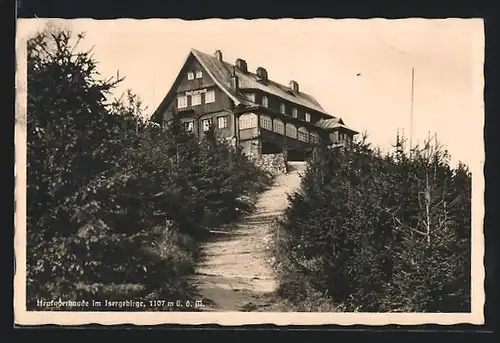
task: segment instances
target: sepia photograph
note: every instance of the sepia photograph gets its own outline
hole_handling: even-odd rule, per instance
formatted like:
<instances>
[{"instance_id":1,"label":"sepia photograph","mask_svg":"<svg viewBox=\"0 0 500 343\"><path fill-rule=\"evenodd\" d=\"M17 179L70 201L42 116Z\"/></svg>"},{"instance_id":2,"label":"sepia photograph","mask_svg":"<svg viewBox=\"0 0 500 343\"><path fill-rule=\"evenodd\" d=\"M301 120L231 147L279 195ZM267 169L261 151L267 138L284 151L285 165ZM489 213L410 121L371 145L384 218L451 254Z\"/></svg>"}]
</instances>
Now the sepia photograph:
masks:
<instances>
[{"instance_id":1,"label":"sepia photograph","mask_svg":"<svg viewBox=\"0 0 500 343\"><path fill-rule=\"evenodd\" d=\"M484 215L484 104L483 99L484 27L481 19L229 19L185 20L175 19L35 19L17 19L16 56L15 192L15 248L14 309L16 324L202 324L355 325L484 323L483 219Z\"/></svg>"}]
</instances>

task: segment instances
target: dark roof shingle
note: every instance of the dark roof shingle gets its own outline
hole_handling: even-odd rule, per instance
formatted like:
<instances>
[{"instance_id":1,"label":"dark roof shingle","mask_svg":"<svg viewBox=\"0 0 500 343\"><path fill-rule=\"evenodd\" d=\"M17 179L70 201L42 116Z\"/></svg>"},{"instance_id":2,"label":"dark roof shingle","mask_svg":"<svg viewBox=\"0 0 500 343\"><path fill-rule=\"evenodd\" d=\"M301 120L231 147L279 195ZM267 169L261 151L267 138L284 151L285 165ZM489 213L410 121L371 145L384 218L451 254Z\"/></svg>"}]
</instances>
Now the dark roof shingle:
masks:
<instances>
[{"instance_id":1,"label":"dark roof shingle","mask_svg":"<svg viewBox=\"0 0 500 343\"><path fill-rule=\"evenodd\" d=\"M258 76L254 73L241 71L233 65L224 61L220 61L215 57L197 50L193 49L191 51L201 64L210 71L213 75L226 89L226 91L231 92L240 102L245 103L250 102L241 94L236 94L231 90L230 83L230 77L234 69L239 79L239 85L240 89L257 89L282 98L298 105L303 106L327 115L332 116L324 110L316 99L310 95L303 92L292 92L290 88L268 79L264 84L258 81Z\"/></svg>"},{"instance_id":2,"label":"dark roof shingle","mask_svg":"<svg viewBox=\"0 0 500 343\"><path fill-rule=\"evenodd\" d=\"M322 119L316 122L315 125L324 129L328 130L336 128L343 128L347 130L351 131L355 133L359 133L345 125L341 118L333 118L331 119Z\"/></svg>"},{"instance_id":3,"label":"dark roof shingle","mask_svg":"<svg viewBox=\"0 0 500 343\"><path fill-rule=\"evenodd\" d=\"M253 106L258 105L243 95L243 92L236 92L231 86L231 76L234 72L238 76L239 82L239 89L244 90L257 89L267 93L272 94L288 101L323 114L326 118L320 120L313 125L329 130L339 127L343 127L356 133L356 131L345 126L341 118L337 118L326 112L315 98L301 91L297 92L288 87L268 79L263 83L255 73L241 71L233 65L224 61L221 61L214 56L202 52L195 49L191 49L188 59L192 56L202 65L211 76L216 84L234 101L235 105ZM164 110L171 99L176 94L172 87L151 118L156 118ZM179 80L180 75L176 78Z\"/></svg>"}]
</instances>

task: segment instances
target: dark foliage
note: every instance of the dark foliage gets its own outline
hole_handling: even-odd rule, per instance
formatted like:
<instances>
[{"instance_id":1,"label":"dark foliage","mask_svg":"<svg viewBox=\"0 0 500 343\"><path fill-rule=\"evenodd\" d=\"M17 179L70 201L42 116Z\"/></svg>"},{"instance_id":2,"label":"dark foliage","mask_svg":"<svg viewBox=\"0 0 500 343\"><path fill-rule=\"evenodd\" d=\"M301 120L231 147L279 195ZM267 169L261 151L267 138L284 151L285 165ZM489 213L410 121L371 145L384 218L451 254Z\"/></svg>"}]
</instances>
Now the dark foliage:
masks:
<instances>
[{"instance_id":1,"label":"dark foliage","mask_svg":"<svg viewBox=\"0 0 500 343\"><path fill-rule=\"evenodd\" d=\"M429 140L423 148L416 147L410 156L399 146L395 153L384 155L370 147L365 138L345 148L332 150L326 147L318 147L308 164L308 168L299 191L289 198L291 202L276 235L276 257L281 280L280 295L297 303L311 301L311 297L320 294L319 301L329 300L336 310L375 312L470 312L470 269L471 193L471 175L463 163L454 169L450 167L448 154L437 142Z\"/></svg>"},{"instance_id":2,"label":"dark foliage","mask_svg":"<svg viewBox=\"0 0 500 343\"><path fill-rule=\"evenodd\" d=\"M79 51L78 42L85 37L78 35L75 45L70 32L55 29L40 33L28 41L28 140L27 293L28 309L36 306L36 299L88 300L185 299L191 289L186 277L193 272L198 252L198 244L204 237L209 227L223 224L252 209L247 200L248 195L263 190L271 180L258 169L238 150L218 140L212 132L202 141L182 129L177 120L168 127L159 129L142 118L144 109L139 99L129 90L123 98L108 103L105 99L121 80L100 80L91 51Z\"/></svg>"}]
</instances>

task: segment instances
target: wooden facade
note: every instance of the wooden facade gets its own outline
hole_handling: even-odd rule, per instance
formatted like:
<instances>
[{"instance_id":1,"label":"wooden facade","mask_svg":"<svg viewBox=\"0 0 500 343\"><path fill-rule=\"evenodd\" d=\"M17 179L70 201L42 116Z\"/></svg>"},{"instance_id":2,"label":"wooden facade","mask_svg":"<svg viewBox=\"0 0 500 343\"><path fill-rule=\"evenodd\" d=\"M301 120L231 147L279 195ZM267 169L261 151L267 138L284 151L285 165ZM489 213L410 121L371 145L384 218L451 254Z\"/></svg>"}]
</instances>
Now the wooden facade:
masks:
<instances>
[{"instance_id":1,"label":"wooden facade","mask_svg":"<svg viewBox=\"0 0 500 343\"><path fill-rule=\"evenodd\" d=\"M213 57L193 49L188 56L172 87L150 120L164 124L177 115L185 127L200 136L211 126L218 136L229 139L242 147L245 152L256 154L276 153L284 150L308 153L318 142L325 142L332 145L340 145L352 139L357 132L347 127L341 119L332 116L324 111L314 98L300 91L298 83L292 80L287 87L270 80L266 70L260 66L255 73L248 71L244 60L240 59L233 65L223 60L221 51L216 51Z\"/></svg>"}]
</instances>

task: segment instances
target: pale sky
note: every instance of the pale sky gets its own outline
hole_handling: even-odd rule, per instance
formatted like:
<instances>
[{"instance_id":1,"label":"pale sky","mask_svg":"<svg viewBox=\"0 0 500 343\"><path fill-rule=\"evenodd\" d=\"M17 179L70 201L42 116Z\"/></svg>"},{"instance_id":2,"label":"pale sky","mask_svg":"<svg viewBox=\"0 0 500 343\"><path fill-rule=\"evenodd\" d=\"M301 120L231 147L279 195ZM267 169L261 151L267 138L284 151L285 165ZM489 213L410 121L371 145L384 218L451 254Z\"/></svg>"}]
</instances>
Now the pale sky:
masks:
<instances>
[{"instance_id":1,"label":"pale sky","mask_svg":"<svg viewBox=\"0 0 500 343\"><path fill-rule=\"evenodd\" d=\"M260 66L266 68L270 79L287 85L291 79L298 81L301 90L315 97L327 112L344 120L347 125L361 132L368 131L370 143L385 149L394 141L397 130L403 130L407 137L410 132L411 91L411 67L415 68L413 143L420 142L430 133L437 133L439 140L446 145L452 156L452 164L460 160L470 165L484 161L483 132L484 117L483 90L484 36L482 19L446 19L442 20L414 19L387 20L383 19L357 20L308 19L304 20L291 19L229 20L214 19L198 21L186 21L174 19L136 20L129 19L107 20L50 20L76 33L86 32L85 47L95 46L94 55L99 62L98 69L104 77L115 76L117 70L126 78L118 92L131 88L149 108L150 115L167 93L191 48L211 54L218 49L222 51L224 59L233 64L237 58L246 59L249 69L253 71ZM23 19L18 21L18 37L26 37L45 26L48 21L40 19Z\"/></svg>"}]
</instances>

